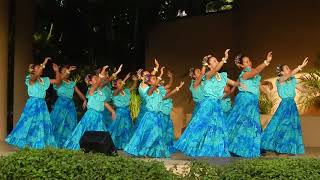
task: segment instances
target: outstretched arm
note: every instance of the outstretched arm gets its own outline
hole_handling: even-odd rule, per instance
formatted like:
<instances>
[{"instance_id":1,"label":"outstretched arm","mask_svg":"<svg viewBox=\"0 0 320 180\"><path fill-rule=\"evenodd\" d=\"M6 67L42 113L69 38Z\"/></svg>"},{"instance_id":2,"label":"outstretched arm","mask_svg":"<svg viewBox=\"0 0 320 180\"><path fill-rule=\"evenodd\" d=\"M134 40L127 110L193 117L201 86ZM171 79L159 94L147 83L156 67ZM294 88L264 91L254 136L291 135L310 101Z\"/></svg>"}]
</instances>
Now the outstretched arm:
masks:
<instances>
[{"instance_id":1,"label":"outstretched arm","mask_svg":"<svg viewBox=\"0 0 320 180\"><path fill-rule=\"evenodd\" d=\"M300 71L302 71L302 67L303 69L308 63L308 57L306 57L303 62L303 63L293 70L291 72L289 75L283 75L279 78L279 82L282 83L286 81L288 79L296 74Z\"/></svg>"},{"instance_id":2,"label":"outstretched arm","mask_svg":"<svg viewBox=\"0 0 320 180\"><path fill-rule=\"evenodd\" d=\"M150 73L153 75L155 75L157 73L160 66L157 60L155 58L155 66L152 72Z\"/></svg>"},{"instance_id":3,"label":"outstretched arm","mask_svg":"<svg viewBox=\"0 0 320 180\"><path fill-rule=\"evenodd\" d=\"M148 91L148 95L151 96L154 91L158 88L158 85L159 83L162 79L163 72L165 67L162 67L160 71L160 75L157 77L156 84L149 89Z\"/></svg>"},{"instance_id":4,"label":"outstretched arm","mask_svg":"<svg viewBox=\"0 0 320 180\"><path fill-rule=\"evenodd\" d=\"M98 75L97 82L95 84L91 85L91 87L89 91L89 95L92 96L96 90L100 85L101 81L101 79L105 77L103 74L105 74L105 72L108 67L109 66L104 66L102 69L101 73Z\"/></svg>"},{"instance_id":5,"label":"outstretched arm","mask_svg":"<svg viewBox=\"0 0 320 180\"><path fill-rule=\"evenodd\" d=\"M211 79L212 77L213 76L220 70L225 63L227 63L228 55L228 53L230 49L228 49L225 51L225 55L215 68L211 69L208 73L207 72L206 79Z\"/></svg>"},{"instance_id":6,"label":"outstretched arm","mask_svg":"<svg viewBox=\"0 0 320 180\"><path fill-rule=\"evenodd\" d=\"M55 79L50 79L50 83L52 84L56 84L57 87L59 87L61 83L61 75L59 71L59 67L54 63L52 64L53 68L53 69L55 73Z\"/></svg>"},{"instance_id":7,"label":"outstretched arm","mask_svg":"<svg viewBox=\"0 0 320 180\"><path fill-rule=\"evenodd\" d=\"M166 90L170 89L173 83L173 75L169 70L167 75L169 78L169 83L164 87Z\"/></svg>"},{"instance_id":8,"label":"outstretched arm","mask_svg":"<svg viewBox=\"0 0 320 180\"><path fill-rule=\"evenodd\" d=\"M29 81L30 85L33 85L41 75L40 76L40 72L35 72L33 75L32 73ZM46 57L44 61L40 66L40 68L44 69L48 61L48 60L52 59L50 57Z\"/></svg>"},{"instance_id":9,"label":"outstretched arm","mask_svg":"<svg viewBox=\"0 0 320 180\"><path fill-rule=\"evenodd\" d=\"M254 77L267 67L270 63L272 59L272 52L270 52L267 54L267 58L266 61L265 59L263 63L259 65L255 68L251 68L253 69L249 72L244 73L242 78L245 79L250 79Z\"/></svg>"},{"instance_id":10,"label":"outstretched arm","mask_svg":"<svg viewBox=\"0 0 320 180\"><path fill-rule=\"evenodd\" d=\"M180 89L184 84L184 82L180 82L180 85L173 90L167 93L165 97L163 97L164 100L169 98L180 90Z\"/></svg>"}]
</instances>

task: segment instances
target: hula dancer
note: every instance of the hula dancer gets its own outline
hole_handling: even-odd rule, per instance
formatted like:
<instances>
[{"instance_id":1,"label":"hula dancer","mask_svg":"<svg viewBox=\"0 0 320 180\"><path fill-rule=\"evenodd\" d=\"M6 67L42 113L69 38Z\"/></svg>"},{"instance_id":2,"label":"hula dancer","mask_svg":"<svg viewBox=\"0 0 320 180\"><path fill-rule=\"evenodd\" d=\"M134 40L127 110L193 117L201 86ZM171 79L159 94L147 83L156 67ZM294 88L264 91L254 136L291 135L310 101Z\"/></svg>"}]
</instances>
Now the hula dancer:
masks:
<instances>
[{"instance_id":1,"label":"hula dancer","mask_svg":"<svg viewBox=\"0 0 320 180\"><path fill-rule=\"evenodd\" d=\"M129 142L132 136L133 132L133 122L130 114L130 110L129 107L131 95L131 91L135 90L135 89L137 85L137 80L138 80L136 76L133 76L132 79L134 81L133 85L129 88L124 88L125 82L129 79L130 75L130 73L124 78L123 82L121 79L115 80L115 88L116 88L113 93L113 103L116 109L117 118L116 119L110 126L109 130L111 134L113 141L114 142L117 149L124 149L124 148Z\"/></svg>"},{"instance_id":2,"label":"hula dancer","mask_svg":"<svg viewBox=\"0 0 320 180\"><path fill-rule=\"evenodd\" d=\"M192 78L191 83L189 89L192 95L193 100L195 104L191 119L193 118L193 117L197 112L199 108L201 102L203 101L204 97L204 93L203 88L204 82L203 77L205 73L206 69L205 65L204 67L203 65L202 70L195 68L197 69L191 68L189 71L189 76Z\"/></svg>"},{"instance_id":3,"label":"hula dancer","mask_svg":"<svg viewBox=\"0 0 320 180\"><path fill-rule=\"evenodd\" d=\"M276 111L262 135L261 146L263 150L273 151L278 153L289 154L304 154L304 146L303 142L301 126L299 113L294 99L296 95L297 81L294 75L300 71L306 66L308 62L307 57L303 62L303 63L293 70L292 70L286 65L279 65L277 68L277 74L279 77L276 82L278 94L281 98L281 102L278 107Z\"/></svg>"},{"instance_id":4,"label":"hula dancer","mask_svg":"<svg viewBox=\"0 0 320 180\"><path fill-rule=\"evenodd\" d=\"M77 114L75 105L73 99L74 91L82 99L83 103L82 107L85 109L87 102L85 97L80 90L76 87L76 82L69 80L69 76L71 72L77 68L74 66L63 66L60 71L62 82L59 84L53 84L54 88L57 92L58 98L50 115L54 134L58 147L63 147L65 142L71 135L78 123L77 118Z\"/></svg>"},{"instance_id":5,"label":"hula dancer","mask_svg":"<svg viewBox=\"0 0 320 180\"><path fill-rule=\"evenodd\" d=\"M160 113L162 100L168 98L181 87L178 87L170 93L163 98L158 88L158 84L162 79L163 71L164 67L163 67L159 76L157 77L154 75L151 76L149 81L150 87L148 91L148 95L146 97L146 106L147 110L144 115L140 121L139 125L136 130L128 145L124 149L127 153L135 156L146 157L154 157L158 158L165 157L170 157L170 151L168 146L165 141L165 137L162 126L162 121Z\"/></svg>"},{"instance_id":6,"label":"hula dancer","mask_svg":"<svg viewBox=\"0 0 320 180\"><path fill-rule=\"evenodd\" d=\"M157 60L155 58L155 66L152 72L146 71L146 70L142 72L142 76L141 74L141 70L140 69L138 73L138 77L141 81L140 84L138 88L138 90L141 100L140 111L137 118L136 119L135 124L135 128L137 128L141 119L144 115L147 109L146 107L146 103L145 101L149 87L148 83L151 75L155 75L158 71L160 65L159 64Z\"/></svg>"},{"instance_id":7,"label":"hula dancer","mask_svg":"<svg viewBox=\"0 0 320 180\"><path fill-rule=\"evenodd\" d=\"M113 95L111 81L112 83L112 80L116 79L118 74L121 72L122 68L123 65L121 64L116 72L114 72L109 78L109 75L106 71L106 74L104 78L102 78L100 88L103 93L106 97L106 99L105 101L109 104L113 103L112 102L112 97ZM110 111L105 108L103 112L104 119L108 130L113 121L112 119L112 115L110 112ZM100 72L99 69L98 72Z\"/></svg>"},{"instance_id":8,"label":"hula dancer","mask_svg":"<svg viewBox=\"0 0 320 180\"><path fill-rule=\"evenodd\" d=\"M230 84L234 86L238 86L239 84L227 78L227 73L217 73L222 68L223 64L227 62L229 49L225 51L225 55L220 62L213 56L206 56L204 59L203 65L208 66L210 70L206 74L206 79L203 87L204 93L204 100L202 101L198 110L194 115L185 131L176 143L174 147L178 150L189 156L196 157L229 157L227 132L225 126L225 118L221 106L220 100L223 95L223 91L226 84Z\"/></svg>"},{"instance_id":9,"label":"hula dancer","mask_svg":"<svg viewBox=\"0 0 320 180\"><path fill-rule=\"evenodd\" d=\"M245 157L260 157L261 134L262 130L260 120L259 106L260 84L261 76L258 74L269 65L272 59L272 52L269 52L265 61L261 64L255 68L252 68L252 63L249 57L241 55L237 55L235 62L239 68L243 69L239 77L240 84L244 84L245 87L239 87L239 92L235 98L234 106L230 112L227 121L227 127L229 130L229 151L234 154L238 156Z\"/></svg>"},{"instance_id":10,"label":"hula dancer","mask_svg":"<svg viewBox=\"0 0 320 180\"><path fill-rule=\"evenodd\" d=\"M104 108L106 108L110 111L112 115L112 119L116 119L116 115L114 109L105 101L106 97L103 93L99 88L101 81L101 79L105 77L105 71L108 66L104 66L99 76L93 75L87 75L86 80L91 86L88 95L88 99L87 110L70 137L66 142L64 146L65 148L73 150L80 150L80 146L79 142L81 138L85 131L107 131L107 128L105 124L103 113Z\"/></svg>"},{"instance_id":11,"label":"hula dancer","mask_svg":"<svg viewBox=\"0 0 320 180\"><path fill-rule=\"evenodd\" d=\"M55 64L53 64L53 69L55 73L56 79L50 79L47 77L40 77L43 73L43 69L45 68L47 63L50 58L45 58L44 62L39 65L29 65L29 74L26 76L25 83L27 87L29 97L27 101L24 109L16 126L8 136L6 139L6 142L11 145L21 148L30 147L30 148L41 149L47 147L57 147L50 118L50 115L48 111L47 105L45 101L46 91L49 88L50 84L60 84L61 80L59 71L59 67Z\"/></svg>"}]
</instances>

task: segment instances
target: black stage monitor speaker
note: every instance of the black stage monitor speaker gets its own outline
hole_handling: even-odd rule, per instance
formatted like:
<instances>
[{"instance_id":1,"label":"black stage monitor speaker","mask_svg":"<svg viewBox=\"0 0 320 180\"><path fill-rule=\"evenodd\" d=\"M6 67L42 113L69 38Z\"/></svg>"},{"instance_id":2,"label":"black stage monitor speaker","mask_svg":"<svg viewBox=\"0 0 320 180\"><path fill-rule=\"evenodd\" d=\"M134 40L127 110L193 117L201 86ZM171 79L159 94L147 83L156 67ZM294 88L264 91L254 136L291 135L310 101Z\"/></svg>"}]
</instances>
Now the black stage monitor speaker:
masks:
<instances>
[{"instance_id":1,"label":"black stage monitor speaker","mask_svg":"<svg viewBox=\"0 0 320 180\"><path fill-rule=\"evenodd\" d=\"M95 131L86 131L81 138L79 144L80 142L80 148L84 150L84 152L92 152L103 153L107 155L117 155L117 152L113 142L111 136L109 132Z\"/></svg>"}]
</instances>

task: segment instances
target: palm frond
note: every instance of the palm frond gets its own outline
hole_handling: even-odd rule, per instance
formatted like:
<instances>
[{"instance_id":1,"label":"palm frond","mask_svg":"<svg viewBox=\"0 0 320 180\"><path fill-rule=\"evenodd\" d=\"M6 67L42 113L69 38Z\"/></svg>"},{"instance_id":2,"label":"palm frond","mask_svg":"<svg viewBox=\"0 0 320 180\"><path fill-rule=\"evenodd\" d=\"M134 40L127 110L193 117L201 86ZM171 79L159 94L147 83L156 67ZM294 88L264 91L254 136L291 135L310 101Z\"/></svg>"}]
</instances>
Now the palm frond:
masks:
<instances>
[{"instance_id":1,"label":"palm frond","mask_svg":"<svg viewBox=\"0 0 320 180\"><path fill-rule=\"evenodd\" d=\"M301 81L301 83L307 90L307 92L303 92L300 98L299 99L299 107L304 111L309 108L316 105L320 105L320 69L316 69L318 70L313 70L300 77Z\"/></svg>"}]
</instances>

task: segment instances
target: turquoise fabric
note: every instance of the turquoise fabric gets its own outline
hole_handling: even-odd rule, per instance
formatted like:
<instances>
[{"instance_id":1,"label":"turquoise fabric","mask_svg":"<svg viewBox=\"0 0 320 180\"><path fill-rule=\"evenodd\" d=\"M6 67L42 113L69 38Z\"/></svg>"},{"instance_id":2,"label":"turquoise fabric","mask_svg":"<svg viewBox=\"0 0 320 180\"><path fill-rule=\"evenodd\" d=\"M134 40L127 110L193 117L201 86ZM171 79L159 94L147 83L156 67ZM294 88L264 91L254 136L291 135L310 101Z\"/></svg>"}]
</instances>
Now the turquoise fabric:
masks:
<instances>
[{"instance_id":1,"label":"turquoise fabric","mask_svg":"<svg viewBox=\"0 0 320 180\"><path fill-rule=\"evenodd\" d=\"M58 87L54 84L53 86L56 91L58 96L61 97L73 98L74 93L74 89L76 85L76 82L72 81L68 82L61 81L63 82Z\"/></svg>"},{"instance_id":2,"label":"turquoise fabric","mask_svg":"<svg viewBox=\"0 0 320 180\"><path fill-rule=\"evenodd\" d=\"M88 98L87 109L92 109L98 111L103 111L105 107L104 108L104 103L106 99L106 97L101 90L96 90L91 97L88 93Z\"/></svg>"},{"instance_id":3,"label":"turquoise fabric","mask_svg":"<svg viewBox=\"0 0 320 180\"><path fill-rule=\"evenodd\" d=\"M192 80L190 85L189 90L191 91L194 103L195 102L199 102L203 100L204 98L203 83L202 81L199 86L196 88L193 87L195 80Z\"/></svg>"},{"instance_id":4,"label":"turquoise fabric","mask_svg":"<svg viewBox=\"0 0 320 180\"><path fill-rule=\"evenodd\" d=\"M276 83L278 94L282 99L287 98L294 98L296 95L296 91L297 81L295 77L292 77L290 78L286 81L284 83L280 83L278 79L276 82Z\"/></svg>"},{"instance_id":5,"label":"turquoise fabric","mask_svg":"<svg viewBox=\"0 0 320 180\"><path fill-rule=\"evenodd\" d=\"M223 72L224 73L220 73L220 75L221 79L219 80L214 76L210 79L205 81L204 88L203 86L204 92L204 96L207 97L218 99L222 98L224 94L224 87L226 86L228 78L227 75L227 73Z\"/></svg>"},{"instance_id":6,"label":"turquoise fabric","mask_svg":"<svg viewBox=\"0 0 320 180\"><path fill-rule=\"evenodd\" d=\"M246 79L246 80L242 78L244 73L252 71L251 70L251 68L245 68L241 73L239 77L240 83L244 85L245 87L245 89L241 86L238 87L239 91L247 91L252 93L258 96L260 95L260 85L261 77L260 75L256 75L255 77L248 79Z\"/></svg>"},{"instance_id":7,"label":"turquoise fabric","mask_svg":"<svg viewBox=\"0 0 320 180\"><path fill-rule=\"evenodd\" d=\"M124 94L122 94L119 92L117 96L114 96L112 97L113 103L116 107L125 107L129 106L130 102L131 94L129 89L127 88L123 90Z\"/></svg>"},{"instance_id":8,"label":"turquoise fabric","mask_svg":"<svg viewBox=\"0 0 320 180\"><path fill-rule=\"evenodd\" d=\"M47 77L43 77L41 78L43 82L36 81L34 84L30 85L30 81L29 83L31 77L29 74L27 77L26 75L25 83L27 87L28 91L28 95L31 97L41 98L45 98L46 94L46 90L49 88L50 84L50 79Z\"/></svg>"}]
</instances>

